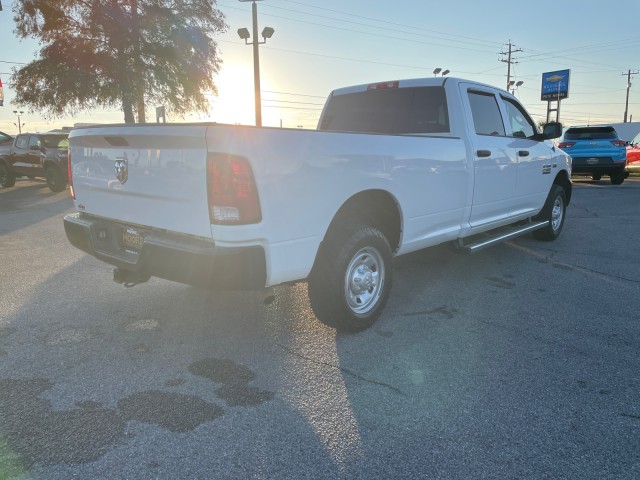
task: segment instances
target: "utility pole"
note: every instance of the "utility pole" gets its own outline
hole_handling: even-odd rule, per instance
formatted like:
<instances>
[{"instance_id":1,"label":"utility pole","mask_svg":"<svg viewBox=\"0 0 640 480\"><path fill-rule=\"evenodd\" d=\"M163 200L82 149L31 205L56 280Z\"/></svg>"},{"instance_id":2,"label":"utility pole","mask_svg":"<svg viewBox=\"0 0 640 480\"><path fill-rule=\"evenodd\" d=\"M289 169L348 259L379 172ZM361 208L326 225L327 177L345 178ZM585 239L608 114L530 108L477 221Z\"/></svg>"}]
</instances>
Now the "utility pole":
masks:
<instances>
[{"instance_id":1,"label":"utility pole","mask_svg":"<svg viewBox=\"0 0 640 480\"><path fill-rule=\"evenodd\" d=\"M637 75L639 73L637 70L632 72L629 68L628 73L622 73L623 76L627 76L626 100L625 105L624 119L624 123L627 123L628 114L629 94L630 94L631 82L632 75Z\"/></svg>"},{"instance_id":2,"label":"utility pole","mask_svg":"<svg viewBox=\"0 0 640 480\"><path fill-rule=\"evenodd\" d=\"M508 67L507 75L506 88L508 90L511 79L511 64L519 63L511 58L513 53L521 52L524 50L517 48L519 49L514 49L515 45L512 44L510 39L509 41L508 46L508 52L501 52L500 55L507 55L506 59L502 58L498 60L502 62L507 63Z\"/></svg>"}]
</instances>

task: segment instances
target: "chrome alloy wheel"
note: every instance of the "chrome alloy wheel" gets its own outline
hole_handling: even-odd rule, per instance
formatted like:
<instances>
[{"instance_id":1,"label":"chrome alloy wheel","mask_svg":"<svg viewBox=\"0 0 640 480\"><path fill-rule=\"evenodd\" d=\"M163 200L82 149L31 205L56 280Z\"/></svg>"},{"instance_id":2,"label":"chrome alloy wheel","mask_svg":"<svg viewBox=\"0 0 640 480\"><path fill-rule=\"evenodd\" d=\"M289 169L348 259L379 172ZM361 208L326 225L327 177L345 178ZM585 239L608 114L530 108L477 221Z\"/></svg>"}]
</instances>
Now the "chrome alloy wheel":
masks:
<instances>
[{"instance_id":1,"label":"chrome alloy wheel","mask_svg":"<svg viewBox=\"0 0 640 480\"><path fill-rule=\"evenodd\" d=\"M375 308L380 298L383 289L385 278L385 273L383 257L377 249L369 246L361 249L355 254L350 262L346 271L344 287L345 298L349 308L357 315L363 315L368 313Z\"/></svg>"},{"instance_id":2,"label":"chrome alloy wheel","mask_svg":"<svg viewBox=\"0 0 640 480\"><path fill-rule=\"evenodd\" d=\"M557 195L552 208L551 215L551 227L554 232L558 230L561 227L563 218L564 210L563 198L559 195Z\"/></svg>"}]
</instances>

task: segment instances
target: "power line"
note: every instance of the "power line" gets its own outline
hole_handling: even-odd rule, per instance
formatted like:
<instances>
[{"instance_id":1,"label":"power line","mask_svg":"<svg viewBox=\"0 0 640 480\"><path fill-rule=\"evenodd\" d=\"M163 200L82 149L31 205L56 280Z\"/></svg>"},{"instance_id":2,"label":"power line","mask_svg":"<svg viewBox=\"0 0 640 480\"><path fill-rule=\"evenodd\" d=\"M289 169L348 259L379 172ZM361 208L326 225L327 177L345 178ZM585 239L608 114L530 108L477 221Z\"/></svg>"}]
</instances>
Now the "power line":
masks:
<instances>
[{"instance_id":1,"label":"power line","mask_svg":"<svg viewBox=\"0 0 640 480\"><path fill-rule=\"evenodd\" d=\"M460 43L493 48L495 42L488 42L485 40L473 39L474 41L459 40L456 38L469 38L430 30L419 27L410 26L378 19L353 14L324 8L316 7L322 10L347 15L351 18L360 18L381 23L385 26L372 25L368 23L358 22L351 20L345 20L328 16L309 13L303 11L290 9L279 7L269 4L267 8L282 10L298 14L311 15L315 18L322 18L359 26L370 27L377 29L429 38L435 38L441 40L447 40L442 36L448 36L453 38L449 39ZM420 33L406 32L407 28L418 30ZM388 27L388 25L395 25L403 28L402 30ZM421 33L426 31L432 32L437 35L430 35ZM295 21L297 19L290 19Z\"/></svg>"},{"instance_id":2,"label":"power line","mask_svg":"<svg viewBox=\"0 0 640 480\"><path fill-rule=\"evenodd\" d=\"M313 21L308 21L275 15L266 13L261 16L283 19L299 23L349 32L364 35L373 36L378 38L382 38L405 41L424 44L451 48L477 52L482 53L492 53L488 50L473 49L468 47L453 45L449 43L440 43L417 40L382 34L379 32L369 32L331 25L324 24ZM433 38L444 41L450 41L450 39L421 34L409 33L409 35L416 35L429 38ZM239 8L227 5L220 5L226 8L237 10L243 10ZM369 26L378 30L385 28L371 25ZM483 48L485 45L472 44ZM333 18L332 20L343 21L343 20ZM465 44L470 42L461 42Z\"/></svg>"}]
</instances>

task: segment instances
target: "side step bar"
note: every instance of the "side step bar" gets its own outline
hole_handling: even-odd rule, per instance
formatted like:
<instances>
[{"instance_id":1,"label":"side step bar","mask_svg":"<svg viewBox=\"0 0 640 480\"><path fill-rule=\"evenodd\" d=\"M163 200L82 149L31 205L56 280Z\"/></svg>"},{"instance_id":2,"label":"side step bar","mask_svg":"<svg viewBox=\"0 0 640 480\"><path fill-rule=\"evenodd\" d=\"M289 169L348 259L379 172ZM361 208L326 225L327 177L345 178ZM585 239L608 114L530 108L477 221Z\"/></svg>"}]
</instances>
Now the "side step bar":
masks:
<instances>
[{"instance_id":1,"label":"side step bar","mask_svg":"<svg viewBox=\"0 0 640 480\"><path fill-rule=\"evenodd\" d=\"M548 226L549 220L529 223L522 226L513 227L503 230L496 234L466 245L461 245L460 248L464 253L474 253L488 247L520 236Z\"/></svg>"}]
</instances>

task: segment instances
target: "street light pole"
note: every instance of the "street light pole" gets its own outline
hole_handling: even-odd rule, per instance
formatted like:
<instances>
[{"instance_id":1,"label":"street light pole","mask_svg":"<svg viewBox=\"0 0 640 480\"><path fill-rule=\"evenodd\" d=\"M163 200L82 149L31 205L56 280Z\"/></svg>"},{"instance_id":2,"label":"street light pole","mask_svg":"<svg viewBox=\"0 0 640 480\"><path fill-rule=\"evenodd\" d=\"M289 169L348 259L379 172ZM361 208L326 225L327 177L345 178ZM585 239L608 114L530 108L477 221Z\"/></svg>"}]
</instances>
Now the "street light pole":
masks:
<instances>
[{"instance_id":1,"label":"street light pole","mask_svg":"<svg viewBox=\"0 0 640 480\"><path fill-rule=\"evenodd\" d=\"M245 40L245 45L251 43L253 48L254 74L254 88L255 108L256 126L262 126L261 103L260 71L259 58L259 44L266 43L266 39L271 37L274 32L273 28L265 27L262 33L263 41L261 42L258 41L258 28L257 7L256 0L238 0L242 2L252 1L252 42L248 42L249 34L248 29L244 28L238 29L238 34L241 39Z\"/></svg>"},{"instance_id":2,"label":"street light pole","mask_svg":"<svg viewBox=\"0 0 640 480\"><path fill-rule=\"evenodd\" d=\"M258 26L257 13L257 5L255 0L252 3L252 14L253 30L252 34L253 46L254 74L254 87L256 126L262 126L261 103L260 69L259 62Z\"/></svg>"},{"instance_id":3,"label":"street light pole","mask_svg":"<svg viewBox=\"0 0 640 480\"><path fill-rule=\"evenodd\" d=\"M21 124L21 120L20 116L24 113L24 111L20 111L14 110L13 112L17 117L18 123L17 125L19 130L19 134L21 134L21 126L24 124Z\"/></svg>"}]
</instances>

